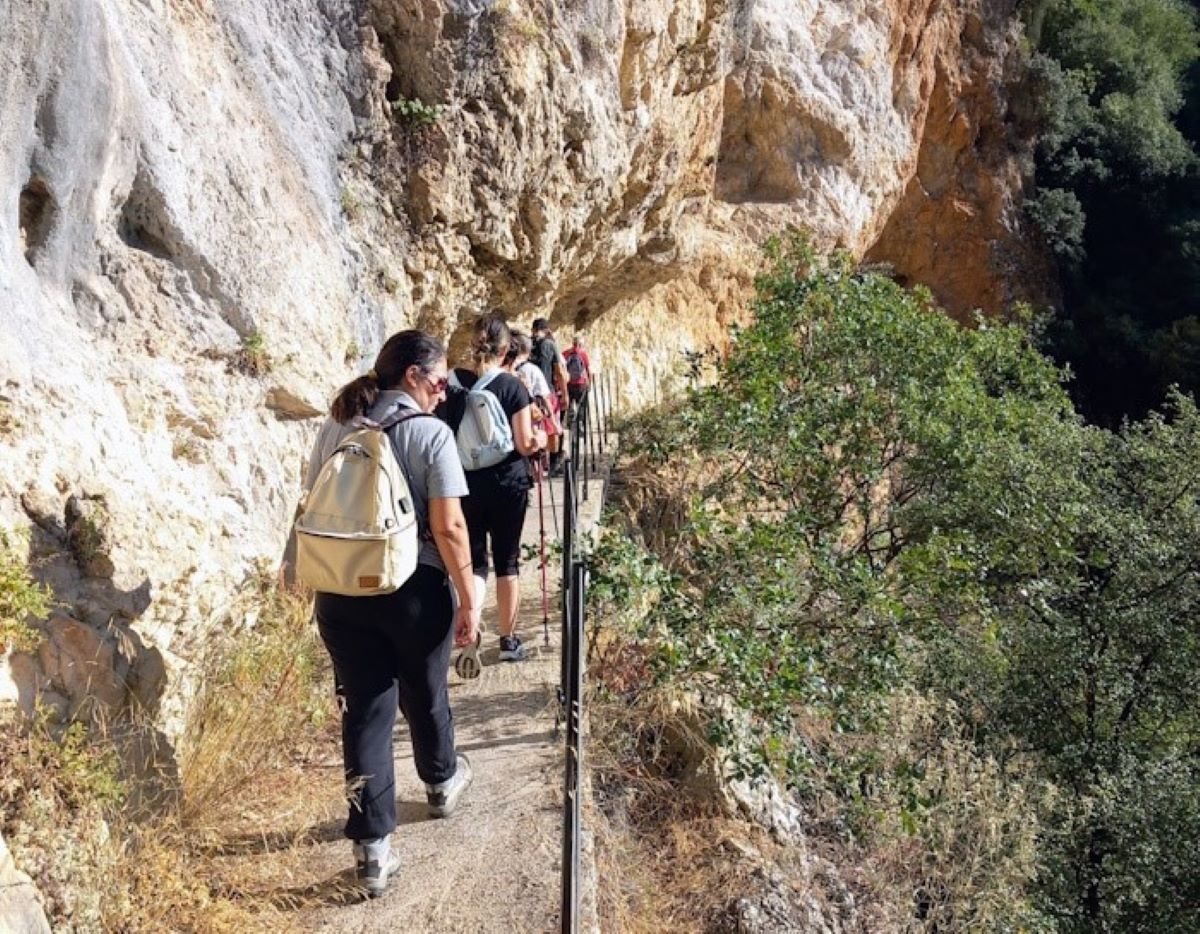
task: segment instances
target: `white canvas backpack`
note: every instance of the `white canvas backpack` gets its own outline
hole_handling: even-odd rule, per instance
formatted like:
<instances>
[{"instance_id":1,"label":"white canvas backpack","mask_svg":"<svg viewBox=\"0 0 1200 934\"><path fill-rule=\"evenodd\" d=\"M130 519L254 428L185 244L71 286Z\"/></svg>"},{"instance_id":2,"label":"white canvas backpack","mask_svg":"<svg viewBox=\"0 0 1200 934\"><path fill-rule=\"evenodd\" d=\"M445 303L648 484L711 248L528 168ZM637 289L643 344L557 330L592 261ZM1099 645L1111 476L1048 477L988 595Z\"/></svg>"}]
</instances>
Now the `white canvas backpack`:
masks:
<instances>
[{"instance_id":1,"label":"white canvas backpack","mask_svg":"<svg viewBox=\"0 0 1200 934\"><path fill-rule=\"evenodd\" d=\"M388 428L414 417L430 417L425 413L408 410L388 417L378 424L364 417L354 420L355 430L343 438L321 466L296 522L297 542L296 572L299 578L315 591L352 596L378 595L395 591L415 572L420 546L418 519L407 479L387 434Z\"/></svg>"},{"instance_id":2,"label":"white canvas backpack","mask_svg":"<svg viewBox=\"0 0 1200 934\"><path fill-rule=\"evenodd\" d=\"M510 422L498 398L492 393L486 391L486 387L503 371L497 367L480 377L467 393L464 413L455 435L460 460L465 470L472 471L496 465L509 456L515 448ZM463 388L456 375L452 373L450 383L458 388Z\"/></svg>"}]
</instances>

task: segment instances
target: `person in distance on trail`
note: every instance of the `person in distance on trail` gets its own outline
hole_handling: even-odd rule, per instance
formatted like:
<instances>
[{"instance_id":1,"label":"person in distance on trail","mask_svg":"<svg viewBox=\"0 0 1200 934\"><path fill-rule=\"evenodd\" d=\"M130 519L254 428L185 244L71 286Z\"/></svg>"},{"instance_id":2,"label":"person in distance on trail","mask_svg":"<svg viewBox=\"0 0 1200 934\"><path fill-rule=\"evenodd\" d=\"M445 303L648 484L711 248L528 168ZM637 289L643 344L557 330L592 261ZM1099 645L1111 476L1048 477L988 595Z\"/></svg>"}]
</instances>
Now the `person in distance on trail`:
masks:
<instances>
[{"instance_id":1,"label":"person in distance on trail","mask_svg":"<svg viewBox=\"0 0 1200 934\"><path fill-rule=\"evenodd\" d=\"M449 817L473 777L468 759L456 751L447 679L452 646L474 643L480 624L480 607L472 584L469 536L460 502L469 492L452 433L442 421L427 416L443 396L447 383L446 351L434 337L409 329L391 336L381 349L370 371L340 389L316 440L305 476L305 490L311 489L323 463L363 415L377 423L404 407L424 414L393 425L387 433L408 480L422 537L417 569L397 591L372 597L316 593L315 616L344 695L342 726L344 764L351 800L344 834L352 840L358 878L372 897L382 893L399 862L389 840L397 822L392 731L398 706L408 722L417 772L426 786L430 815ZM464 598L454 610L447 576Z\"/></svg>"},{"instance_id":2,"label":"person in distance on trail","mask_svg":"<svg viewBox=\"0 0 1200 934\"><path fill-rule=\"evenodd\" d=\"M540 368L529 361L532 345L530 337L520 332L514 331L505 365L505 369L517 376L529 391L533 399L535 406L532 413L534 422L546 431L549 447L561 430L551 401L552 393Z\"/></svg>"},{"instance_id":3,"label":"person in distance on trail","mask_svg":"<svg viewBox=\"0 0 1200 934\"><path fill-rule=\"evenodd\" d=\"M582 337L576 335L571 346L563 355L564 363L568 378L568 392L571 409L571 415L568 420L573 425L578 415L578 409L584 402L591 378L590 359L585 349Z\"/></svg>"},{"instance_id":4,"label":"person in distance on trail","mask_svg":"<svg viewBox=\"0 0 1200 934\"><path fill-rule=\"evenodd\" d=\"M549 397L556 420L560 422L567 409L568 393L568 378L562 355L550 330L549 321L539 317L532 322L532 346L529 361L540 369L548 386L555 390ZM551 437L549 446L551 474L555 474L560 470L563 453L563 437L561 433Z\"/></svg>"},{"instance_id":5,"label":"person in distance on trail","mask_svg":"<svg viewBox=\"0 0 1200 934\"><path fill-rule=\"evenodd\" d=\"M479 380L493 373L483 390L495 396L508 419L514 448L500 463L465 473L470 495L462 502L470 536L471 559L478 602L482 602L488 570L488 540L490 536L493 567L496 573L500 660L519 661L525 658L525 649L516 631L519 612L519 568L520 542L532 481L529 457L545 448L548 439L544 430L534 425L532 397L519 378L501 369L512 341L508 325L497 315L487 315L476 325L472 345L472 367L454 369L453 380L467 391ZM440 411L456 432L462 419L465 403L446 406Z\"/></svg>"}]
</instances>

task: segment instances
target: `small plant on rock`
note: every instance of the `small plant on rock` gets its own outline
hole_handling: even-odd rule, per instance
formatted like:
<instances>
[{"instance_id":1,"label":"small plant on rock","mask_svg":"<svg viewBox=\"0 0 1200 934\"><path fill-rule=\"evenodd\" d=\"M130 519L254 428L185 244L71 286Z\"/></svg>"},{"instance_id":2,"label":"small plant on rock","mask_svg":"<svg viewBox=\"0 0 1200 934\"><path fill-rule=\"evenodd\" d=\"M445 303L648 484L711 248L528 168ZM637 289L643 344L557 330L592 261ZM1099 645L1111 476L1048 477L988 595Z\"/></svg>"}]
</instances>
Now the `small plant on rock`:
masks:
<instances>
[{"instance_id":1,"label":"small plant on rock","mask_svg":"<svg viewBox=\"0 0 1200 934\"><path fill-rule=\"evenodd\" d=\"M236 366L243 372L252 376L260 376L270 372L273 367L274 362L267 348L264 336L261 331L255 330L246 335L242 338L241 347L236 358Z\"/></svg>"},{"instance_id":2,"label":"small plant on rock","mask_svg":"<svg viewBox=\"0 0 1200 934\"><path fill-rule=\"evenodd\" d=\"M430 127L437 123L441 116L441 108L435 104L428 104L418 98L407 99L402 98L392 103L393 112L410 125L420 128Z\"/></svg>"},{"instance_id":3,"label":"small plant on rock","mask_svg":"<svg viewBox=\"0 0 1200 934\"><path fill-rule=\"evenodd\" d=\"M355 192L348 188L344 188L341 193L340 204L343 212L349 220L354 220L358 218L362 212L363 204L361 200Z\"/></svg>"}]
</instances>

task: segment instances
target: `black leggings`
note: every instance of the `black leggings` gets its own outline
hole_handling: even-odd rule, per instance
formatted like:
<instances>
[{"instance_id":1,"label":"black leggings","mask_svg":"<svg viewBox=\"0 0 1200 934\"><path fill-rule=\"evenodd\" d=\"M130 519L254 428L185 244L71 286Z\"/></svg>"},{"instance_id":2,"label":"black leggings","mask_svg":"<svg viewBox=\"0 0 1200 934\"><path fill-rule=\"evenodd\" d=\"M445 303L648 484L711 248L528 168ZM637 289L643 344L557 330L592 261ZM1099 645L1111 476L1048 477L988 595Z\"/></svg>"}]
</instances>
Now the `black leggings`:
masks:
<instances>
[{"instance_id":1,"label":"black leggings","mask_svg":"<svg viewBox=\"0 0 1200 934\"><path fill-rule=\"evenodd\" d=\"M408 721L417 773L425 783L439 783L453 776L456 768L454 733L447 683L453 632L453 613L446 575L438 569L421 565L397 592L376 596L354 597L317 593L316 614L319 630L329 652L345 698L342 728L345 775L352 791L345 835L354 840L376 839L393 832L396 820L392 731L398 706Z\"/></svg>"},{"instance_id":2,"label":"black leggings","mask_svg":"<svg viewBox=\"0 0 1200 934\"><path fill-rule=\"evenodd\" d=\"M477 576L486 577L488 568L487 545L490 535L493 566L498 577L516 577L519 572L520 542L529 496L529 489L515 490L497 484L482 482L470 483L471 494L461 502L469 533L473 572Z\"/></svg>"}]
</instances>

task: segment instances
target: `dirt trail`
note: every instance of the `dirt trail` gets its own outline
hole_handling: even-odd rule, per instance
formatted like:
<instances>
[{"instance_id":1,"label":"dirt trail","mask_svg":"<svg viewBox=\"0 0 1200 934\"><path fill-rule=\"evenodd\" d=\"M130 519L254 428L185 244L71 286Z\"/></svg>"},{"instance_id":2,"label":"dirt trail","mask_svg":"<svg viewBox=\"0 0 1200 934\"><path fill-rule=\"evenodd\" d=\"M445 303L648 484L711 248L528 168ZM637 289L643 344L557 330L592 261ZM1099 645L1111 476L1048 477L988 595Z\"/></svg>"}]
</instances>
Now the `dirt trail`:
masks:
<instances>
[{"instance_id":1,"label":"dirt trail","mask_svg":"<svg viewBox=\"0 0 1200 934\"><path fill-rule=\"evenodd\" d=\"M557 930L559 920L563 779L562 740L553 735L560 661L559 564L553 560L549 566L550 606L549 645L544 642L540 580L536 560L523 562L520 631L532 657L518 664L497 660L494 583L490 583L485 611L484 667L480 678L464 682L451 670L450 681L458 748L470 757L475 777L456 814L444 821L427 818L424 789L413 768L405 723L400 719L396 732L396 773L399 825L393 837L403 865L387 893L377 900L345 902L345 890L353 881L349 843L339 836L345 812L340 785L340 748L334 735L313 766L312 779L330 788L324 809L315 819L322 829L311 848L309 883L303 890L305 906L291 915L297 930L325 932L512 932ZM603 483L597 479L590 487L588 500L581 503L581 529L598 521ZM539 525L535 489L522 540L536 546ZM544 513L548 542L553 539L554 528L548 499ZM555 484L555 498L561 501L561 480Z\"/></svg>"}]
</instances>

